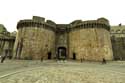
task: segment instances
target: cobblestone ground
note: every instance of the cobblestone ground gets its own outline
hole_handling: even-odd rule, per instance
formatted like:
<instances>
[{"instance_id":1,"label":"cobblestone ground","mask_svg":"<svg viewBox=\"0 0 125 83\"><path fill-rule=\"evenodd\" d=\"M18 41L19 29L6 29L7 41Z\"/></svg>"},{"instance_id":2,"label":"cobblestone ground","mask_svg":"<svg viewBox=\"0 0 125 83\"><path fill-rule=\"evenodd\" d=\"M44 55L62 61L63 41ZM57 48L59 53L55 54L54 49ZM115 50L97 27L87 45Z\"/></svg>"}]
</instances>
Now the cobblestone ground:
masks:
<instances>
[{"instance_id":1,"label":"cobblestone ground","mask_svg":"<svg viewBox=\"0 0 125 83\"><path fill-rule=\"evenodd\" d=\"M9 61L11 60L8 60L4 62L6 63L1 64L0 62L0 83L125 83L125 61L117 61L109 62L106 64L102 64L98 62L83 62L83 63L71 61L62 62L50 61L46 61L42 62L38 61L15 60Z\"/></svg>"}]
</instances>

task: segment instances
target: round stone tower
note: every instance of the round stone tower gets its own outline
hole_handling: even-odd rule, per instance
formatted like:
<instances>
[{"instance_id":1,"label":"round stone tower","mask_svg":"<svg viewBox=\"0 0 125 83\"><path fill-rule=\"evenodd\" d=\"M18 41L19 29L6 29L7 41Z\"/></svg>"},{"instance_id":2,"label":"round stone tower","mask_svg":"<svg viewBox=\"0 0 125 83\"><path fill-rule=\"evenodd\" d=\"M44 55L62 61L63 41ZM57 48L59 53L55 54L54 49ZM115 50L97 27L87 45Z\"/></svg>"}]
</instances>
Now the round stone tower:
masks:
<instances>
[{"instance_id":1,"label":"round stone tower","mask_svg":"<svg viewBox=\"0 0 125 83\"><path fill-rule=\"evenodd\" d=\"M100 18L96 20L83 21L79 20L75 21L70 24L71 28L70 26L69 37L69 58L77 59L82 60L80 59L84 60L101 61L102 61L103 58L107 60L112 60L113 58L112 48L111 44L110 35L109 29L110 31L110 26L108 20L104 18Z\"/></svg>"},{"instance_id":2,"label":"round stone tower","mask_svg":"<svg viewBox=\"0 0 125 83\"><path fill-rule=\"evenodd\" d=\"M69 24L57 24L51 21L52 20L47 20L45 23L45 19L41 17L35 16L33 16L33 19L25 20L20 20L17 25L18 32L16 37L16 41L14 47L14 56L15 58L24 59L49 59L53 58L62 59L67 59L86 60L97 61L101 61L104 59L108 60L112 60L113 59L112 46L111 47L110 32L109 33L110 27L109 22L108 20L104 18L100 18L96 20L89 20L87 21L77 20Z\"/></svg>"},{"instance_id":3,"label":"round stone tower","mask_svg":"<svg viewBox=\"0 0 125 83\"><path fill-rule=\"evenodd\" d=\"M35 16L33 16L33 19L25 20L20 20L17 25L17 29L18 29L17 35L14 47L14 58L23 59L48 59L46 58L50 59L54 57L53 56L55 53L55 27L56 27L55 23L50 20L47 20L45 23L45 19L41 17Z\"/></svg>"}]
</instances>

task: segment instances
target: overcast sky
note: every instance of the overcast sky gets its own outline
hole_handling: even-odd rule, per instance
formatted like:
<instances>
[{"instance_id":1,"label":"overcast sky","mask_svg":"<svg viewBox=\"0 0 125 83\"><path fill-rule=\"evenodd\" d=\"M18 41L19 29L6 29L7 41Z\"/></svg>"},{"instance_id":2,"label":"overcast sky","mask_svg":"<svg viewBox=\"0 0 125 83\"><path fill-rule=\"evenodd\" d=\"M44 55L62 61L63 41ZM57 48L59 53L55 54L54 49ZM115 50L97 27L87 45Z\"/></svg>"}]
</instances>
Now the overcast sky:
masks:
<instances>
[{"instance_id":1,"label":"overcast sky","mask_svg":"<svg viewBox=\"0 0 125 83\"><path fill-rule=\"evenodd\" d=\"M7 29L7 30L12 32L12 31L16 30L16 26L18 21L22 19L28 19L32 18L33 15L44 17L47 19L49 19L54 21L57 23L68 23L72 22L72 21L77 19L88 20L93 20L98 18L103 17L107 18L110 22L111 25L118 25L119 23L123 23L121 24L125 25L125 0L0 0L0 24L4 24L4 25Z\"/></svg>"}]
</instances>

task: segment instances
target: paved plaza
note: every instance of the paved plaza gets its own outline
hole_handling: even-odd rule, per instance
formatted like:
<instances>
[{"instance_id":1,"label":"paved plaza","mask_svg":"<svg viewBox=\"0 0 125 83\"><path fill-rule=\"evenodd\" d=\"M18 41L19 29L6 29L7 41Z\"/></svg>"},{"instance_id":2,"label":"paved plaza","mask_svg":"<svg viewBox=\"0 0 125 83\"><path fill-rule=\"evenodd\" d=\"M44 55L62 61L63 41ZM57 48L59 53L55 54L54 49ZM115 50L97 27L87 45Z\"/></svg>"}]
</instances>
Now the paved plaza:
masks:
<instances>
[{"instance_id":1,"label":"paved plaza","mask_svg":"<svg viewBox=\"0 0 125 83\"><path fill-rule=\"evenodd\" d=\"M42 62L41 62L38 60L5 60L5 62L4 63L0 63L0 83L125 83L125 61L117 61L107 62L107 64L103 64L100 62L82 62L82 63L78 61L62 61L46 60Z\"/></svg>"}]
</instances>

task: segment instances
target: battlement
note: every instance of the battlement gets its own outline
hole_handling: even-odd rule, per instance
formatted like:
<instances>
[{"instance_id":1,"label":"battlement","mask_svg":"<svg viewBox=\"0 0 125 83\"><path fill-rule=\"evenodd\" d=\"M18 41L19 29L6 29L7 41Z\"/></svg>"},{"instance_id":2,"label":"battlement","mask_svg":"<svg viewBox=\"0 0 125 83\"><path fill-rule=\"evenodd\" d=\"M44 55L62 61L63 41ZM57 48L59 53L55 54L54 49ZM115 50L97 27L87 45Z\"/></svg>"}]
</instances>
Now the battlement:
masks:
<instances>
[{"instance_id":1,"label":"battlement","mask_svg":"<svg viewBox=\"0 0 125 83\"><path fill-rule=\"evenodd\" d=\"M97 21L98 23L102 23L108 25L109 25L109 21L105 18L98 18Z\"/></svg>"},{"instance_id":2,"label":"battlement","mask_svg":"<svg viewBox=\"0 0 125 83\"><path fill-rule=\"evenodd\" d=\"M82 20L76 20L70 23L72 25L76 25L82 23Z\"/></svg>"},{"instance_id":3,"label":"battlement","mask_svg":"<svg viewBox=\"0 0 125 83\"><path fill-rule=\"evenodd\" d=\"M15 41L15 37L14 37L8 36L10 37L0 37L0 42L1 40L8 41Z\"/></svg>"},{"instance_id":4,"label":"battlement","mask_svg":"<svg viewBox=\"0 0 125 83\"><path fill-rule=\"evenodd\" d=\"M41 28L50 29L54 31L57 31L64 30L62 31L66 30L70 31L71 30L77 29L90 28L103 28L109 31L110 29L109 21L107 19L103 18L99 18L96 20L86 20L88 21L76 20L74 21L69 24L57 24L54 22L50 20L46 20L45 22L45 18L36 16L32 16L34 17L31 19L20 20L17 25L17 29L25 27L36 27Z\"/></svg>"},{"instance_id":5,"label":"battlement","mask_svg":"<svg viewBox=\"0 0 125 83\"><path fill-rule=\"evenodd\" d=\"M56 31L59 32L64 32L69 30L70 26L69 24L56 24Z\"/></svg>"},{"instance_id":6,"label":"battlement","mask_svg":"<svg viewBox=\"0 0 125 83\"><path fill-rule=\"evenodd\" d=\"M110 31L110 27L109 22L107 19L103 18L98 18L100 19L94 20L83 21L81 20L76 20L71 23L70 22L71 27L70 30L84 28L103 28L109 31Z\"/></svg>"},{"instance_id":7,"label":"battlement","mask_svg":"<svg viewBox=\"0 0 125 83\"><path fill-rule=\"evenodd\" d=\"M45 22L45 18L44 17L34 16L33 15L32 20L39 22Z\"/></svg>"},{"instance_id":8,"label":"battlement","mask_svg":"<svg viewBox=\"0 0 125 83\"><path fill-rule=\"evenodd\" d=\"M20 20L17 25L17 29L27 27L36 27L41 28L50 29L54 31L55 31L56 24L54 22L50 20L47 20L45 23L45 18L36 16L33 16L33 19L28 19Z\"/></svg>"}]
</instances>

